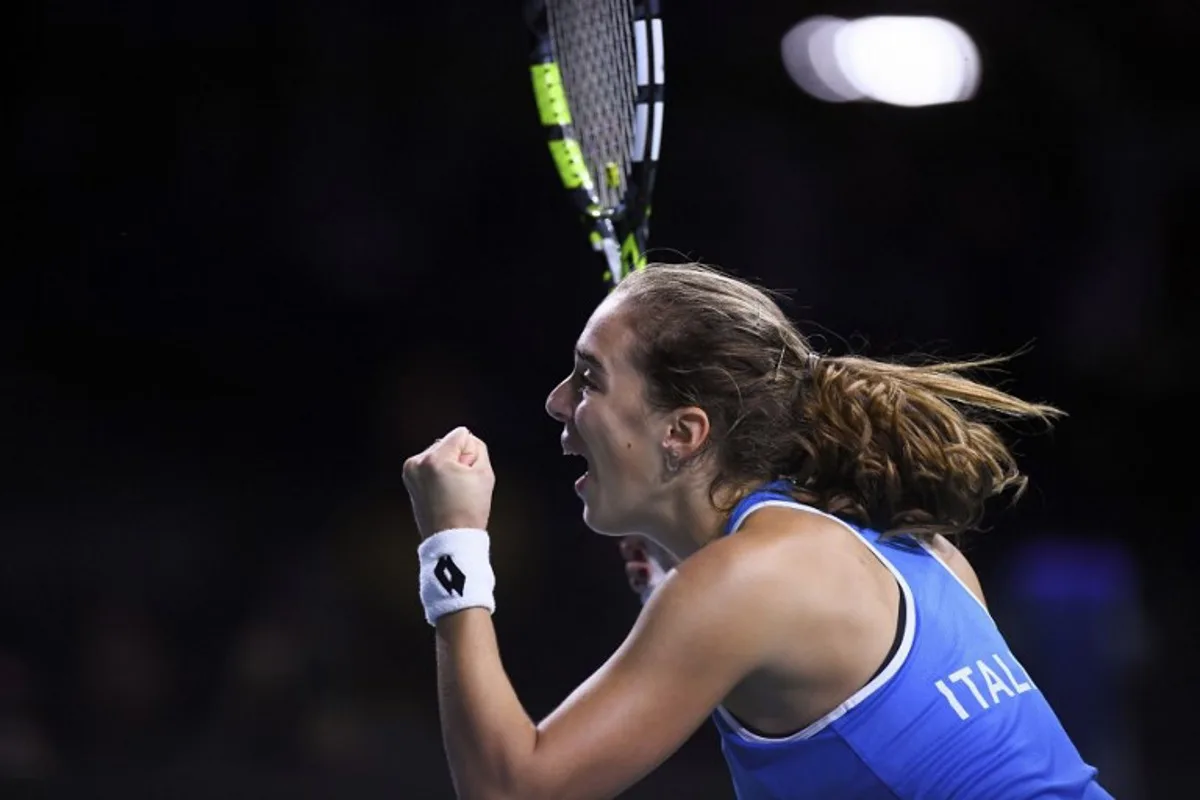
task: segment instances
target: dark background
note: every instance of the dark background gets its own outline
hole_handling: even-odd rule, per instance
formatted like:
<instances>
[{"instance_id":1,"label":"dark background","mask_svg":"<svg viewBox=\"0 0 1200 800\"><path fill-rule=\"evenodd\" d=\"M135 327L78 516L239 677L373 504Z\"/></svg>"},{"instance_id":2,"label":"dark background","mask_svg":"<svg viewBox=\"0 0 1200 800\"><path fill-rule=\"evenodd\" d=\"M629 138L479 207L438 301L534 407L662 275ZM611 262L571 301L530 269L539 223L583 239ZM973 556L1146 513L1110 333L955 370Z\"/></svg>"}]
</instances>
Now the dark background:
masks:
<instances>
[{"instance_id":1,"label":"dark background","mask_svg":"<svg viewBox=\"0 0 1200 800\"><path fill-rule=\"evenodd\" d=\"M572 342L604 287L543 146L527 78L525 34L517 2L50 2L18 12L12 42L14 164L0 310L0 775L15 792L78 797L448 797L437 717L431 633L417 603L415 535L398 471L404 459L456 424L468 424L489 442L499 477L493 527L500 638L507 668L532 717L541 718L611 653L638 612L613 543L587 532L570 486L579 463L563 459L542 399L570 366ZM792 293L791 312L833 352L972 354L1034 349L1011 365L1006 386L1071 412L1055 433L1019 442L1034 487L1020 505L967 543L1004 631L1085 754L1118 797L1181 797L1189 791L1196 749L1196 518L1190 460L1197 327L1192 286L1200 122L1189 84L1198 6L1188 2L808 3L667 3L667 114L652 241L665 259L700 258ZM816 102L791 84L778 58L780 36L810 14L942 13L973 35L984 59L980 92L970 103L921 109ZM711 725L628 797L732 797Z\"/></svg>"}]
</instances>

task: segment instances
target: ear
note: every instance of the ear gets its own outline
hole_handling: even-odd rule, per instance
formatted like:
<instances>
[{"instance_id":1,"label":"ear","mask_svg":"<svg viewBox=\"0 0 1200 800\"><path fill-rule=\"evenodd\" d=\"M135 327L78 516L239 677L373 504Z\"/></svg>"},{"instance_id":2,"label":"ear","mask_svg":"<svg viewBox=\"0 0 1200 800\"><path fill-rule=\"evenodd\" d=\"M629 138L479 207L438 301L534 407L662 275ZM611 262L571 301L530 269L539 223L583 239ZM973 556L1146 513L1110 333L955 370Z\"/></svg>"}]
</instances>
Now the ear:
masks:
<instances>
[{"instance_id":1,"label":"ear","mask_svg":"<svg viewBox=\"0 0 1200 800\"><path fill-rule=\"evenodd\" d=\"M707 412L697 407L686 407L676 411L672 416L672 422L663 443L664 447L682 461L686 461L702 450L709 438L711 431L711 425Z\"/></svg>"}]
</instances>

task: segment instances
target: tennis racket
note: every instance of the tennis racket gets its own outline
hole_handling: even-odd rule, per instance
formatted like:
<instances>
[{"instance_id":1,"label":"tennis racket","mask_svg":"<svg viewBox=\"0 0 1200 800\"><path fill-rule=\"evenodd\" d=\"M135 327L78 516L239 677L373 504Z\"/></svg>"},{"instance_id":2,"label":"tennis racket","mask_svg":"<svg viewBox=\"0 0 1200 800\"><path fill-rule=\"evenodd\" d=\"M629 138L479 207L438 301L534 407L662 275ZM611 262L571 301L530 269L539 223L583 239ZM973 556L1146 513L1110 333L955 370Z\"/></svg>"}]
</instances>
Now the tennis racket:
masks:
<instances>
[{"instance_id":1,"label":"tennis racket","mask_svg":"<svg viewBox=\"0 0 1200 800\"><path fill-rule=\"evenodd\" d=\"M604 280L613 286L632 271L645 268L652 191L662 135L664 74L663 31L658 0L531 0L526 3L526 17L535 37L531 58L531 74L537 109L559 177L581 215L592 247L605 258Z\"/></svg>"}]
</instances>

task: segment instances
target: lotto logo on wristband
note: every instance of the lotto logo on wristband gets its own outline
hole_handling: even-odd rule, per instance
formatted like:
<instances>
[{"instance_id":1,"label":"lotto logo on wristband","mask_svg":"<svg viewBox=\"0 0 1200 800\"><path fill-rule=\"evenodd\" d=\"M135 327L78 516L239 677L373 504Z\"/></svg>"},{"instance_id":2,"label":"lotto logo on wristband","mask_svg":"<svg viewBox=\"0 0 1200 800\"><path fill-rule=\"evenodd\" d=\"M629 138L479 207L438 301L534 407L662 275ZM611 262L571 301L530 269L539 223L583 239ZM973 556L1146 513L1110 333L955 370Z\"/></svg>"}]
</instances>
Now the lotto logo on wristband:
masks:
<instances>
[{"instance_id":1,"label":"lotto logo on wristband","mask_svg":"<svg viewBox=\"0 0 1200 800\"><path fill-rule=\"evenodd\" d=\"M439 618L469 608L484 608L491 614L495 609L494 591L495 577L489 561L489 539L486 531L479 529L450 529L440 532L422 542L418 547L420 595L428 623L435 626ZM472 576L468 587L467 572Z\"/></svg>"},{"instance_id":2,"label":"lotto logo on wristband","mask_svg":"<svg viewBox=\"0 0 1200 800\"><path fill-rule=\"evenodd\" d=\"M444 555L439 558L434 570L434 575L446 592L452 594L457 593L460 597L464 597L465 581L465 575L449 555Z\"/></svg>"}]
</instances>

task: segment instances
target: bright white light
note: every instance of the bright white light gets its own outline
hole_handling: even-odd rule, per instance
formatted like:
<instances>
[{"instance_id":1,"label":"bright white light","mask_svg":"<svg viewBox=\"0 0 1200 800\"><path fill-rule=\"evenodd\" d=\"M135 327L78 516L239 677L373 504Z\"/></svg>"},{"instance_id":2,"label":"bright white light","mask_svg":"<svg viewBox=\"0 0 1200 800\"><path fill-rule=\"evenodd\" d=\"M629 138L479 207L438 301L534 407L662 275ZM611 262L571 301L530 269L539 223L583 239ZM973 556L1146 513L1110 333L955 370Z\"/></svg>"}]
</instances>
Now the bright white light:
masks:
<instances>
[{"instance_id":1,"label":"bright white light","mask_svg":"<svg viewBox=\"0 0 1200 800\"><path fill-rule=\"evenodd\" d=\"M979 81L980 68L978 50L964 30L945 20L932 17L888 17L867 17L850 22L832 17L817 17L802 22L789 31L781 43L783 59L789 74L803 90L820 99L835 102L864 98L900 106L921 106L963 101L973 96Z\"/></svg>"},{"instance_id":2,"label":"bright white light","mask_svg":"<svg viewBox=\"0 0 1200 800\"><path fill-rule=\"evenodd\" d=\"M865 95L882 102L905 106L920 106L959 101L972 95L978 78L978 54L972 42L961 29L944 20L930 17L872 17L854 21L842 27L834 38L834 51L837 62L847 80Z\"/></svg>"}]
</instances>

